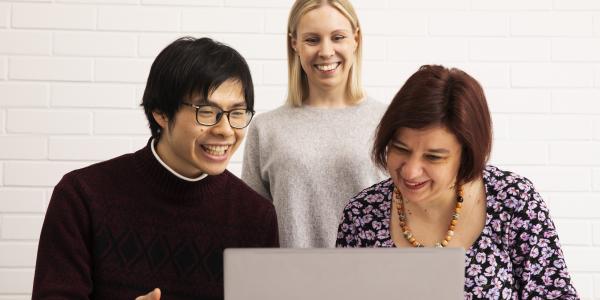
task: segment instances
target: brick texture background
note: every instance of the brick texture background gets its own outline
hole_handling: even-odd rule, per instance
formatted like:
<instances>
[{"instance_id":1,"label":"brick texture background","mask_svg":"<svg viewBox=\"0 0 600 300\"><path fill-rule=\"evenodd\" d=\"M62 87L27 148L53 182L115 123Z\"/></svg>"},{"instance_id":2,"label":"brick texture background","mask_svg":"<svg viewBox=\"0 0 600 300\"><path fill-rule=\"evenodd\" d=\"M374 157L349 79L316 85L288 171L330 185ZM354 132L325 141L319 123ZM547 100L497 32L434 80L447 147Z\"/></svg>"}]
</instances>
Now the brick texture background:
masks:
<instances>
[{"instance_id":1,"label":"brick texture background","mask_svg":"<svg viewBox=\"0 0 600 300\"><path fill-rule=\"evenodd\" d=\"M285 24L292 0L36 0L10 1L0 0L0 300L30 298L37 243L44 214L53 187L65 172L141 148L149 135L145 118L139 105L150 64L159 51L175 38L186 35L211 37L235 47L248 59L256 86L256 108L261 113L284 103L286 81ZM364 82L369 95L387 103L405 80L422 64L434 63L460 67L478 79L485 88L493 115L495 135L492 163L525 175L533 181L551 208L575 284L583 299L600 299L600 1L596 0L354 0L362 24L364 36ZM230 170L237 174L241 171L242 148L234 157Z\"/></svg>"}]
</instances>

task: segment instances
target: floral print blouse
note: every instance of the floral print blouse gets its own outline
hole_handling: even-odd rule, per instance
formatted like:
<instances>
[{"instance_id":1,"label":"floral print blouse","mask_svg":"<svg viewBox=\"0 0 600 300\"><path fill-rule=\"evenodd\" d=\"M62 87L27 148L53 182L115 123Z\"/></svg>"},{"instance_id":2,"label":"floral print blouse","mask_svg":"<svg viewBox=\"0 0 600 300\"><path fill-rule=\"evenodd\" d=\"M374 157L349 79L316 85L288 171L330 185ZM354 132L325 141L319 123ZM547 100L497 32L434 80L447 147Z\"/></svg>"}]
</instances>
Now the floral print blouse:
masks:
<instances>
[{"instance_id":1,"label":"floral print blouse","mask_svg":"<svg viewBox=\"0 0 600 300\"><path fill-rule=\"evenodd\" d=\"M554 224L550 218L548 208L529 180L516 174L501 170L493 166L487 166L483 173L486 196L487 215L483 231L470 248L466 250L465 287L465 299L579 299L573 286L567 269ZM391 210L393 182L390 178L364 190L357 195L346 205L338 230L336 247L395 247L389 231Z\"/></svg>"}]
</instances>

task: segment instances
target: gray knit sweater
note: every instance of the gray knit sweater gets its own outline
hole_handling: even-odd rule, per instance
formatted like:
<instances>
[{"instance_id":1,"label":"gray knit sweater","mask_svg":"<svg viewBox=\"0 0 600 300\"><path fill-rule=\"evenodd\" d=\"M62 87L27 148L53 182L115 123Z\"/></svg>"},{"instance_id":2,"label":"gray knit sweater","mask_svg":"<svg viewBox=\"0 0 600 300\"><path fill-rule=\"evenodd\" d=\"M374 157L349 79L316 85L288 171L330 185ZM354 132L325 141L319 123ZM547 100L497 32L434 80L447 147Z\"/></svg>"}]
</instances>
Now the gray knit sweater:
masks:
<instances>
[{"instance_id":1,"label":"gray knit sweater","mask_svg":"<svg viewBox=\"0 0 600 300\"><path fill-rule=\"evenodd\" d=\"M269 112L256 116L249 128L244 153L242 179L251 187L265 197L272 200L278 216L281 247L334 247L336 239L337 229L344 205L356 194L365 188L383 179L384 175L376 169L370 158L370 151L376 127L386 107L383 103L368 98L355 106L338 109L324 109L303 106L299 108L284 106Z\"/></svg>"}]
</instances>

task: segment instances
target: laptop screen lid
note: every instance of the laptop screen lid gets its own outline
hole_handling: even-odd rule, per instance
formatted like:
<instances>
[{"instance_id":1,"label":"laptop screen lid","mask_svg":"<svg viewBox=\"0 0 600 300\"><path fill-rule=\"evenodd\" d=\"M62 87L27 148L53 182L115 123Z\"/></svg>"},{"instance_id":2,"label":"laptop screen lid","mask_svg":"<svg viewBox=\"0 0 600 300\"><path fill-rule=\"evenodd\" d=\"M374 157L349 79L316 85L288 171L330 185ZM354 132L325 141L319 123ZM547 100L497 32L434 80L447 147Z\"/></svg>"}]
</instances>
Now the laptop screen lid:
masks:
<instances>
[{"instance_id":1,"label":"laptop screen lid","mask_svg":"<svg viewBox=\"0 0 600 300\"><path fill-rule=\"evenodd\" d=\"M312 249L254 249L226 249L224 253L224 270L225 300L297 300L342 299L346 300L381 299L464 299L465 251L461 248L416 248L398 249L394 248Z\"/></svg>"}]
</instances>

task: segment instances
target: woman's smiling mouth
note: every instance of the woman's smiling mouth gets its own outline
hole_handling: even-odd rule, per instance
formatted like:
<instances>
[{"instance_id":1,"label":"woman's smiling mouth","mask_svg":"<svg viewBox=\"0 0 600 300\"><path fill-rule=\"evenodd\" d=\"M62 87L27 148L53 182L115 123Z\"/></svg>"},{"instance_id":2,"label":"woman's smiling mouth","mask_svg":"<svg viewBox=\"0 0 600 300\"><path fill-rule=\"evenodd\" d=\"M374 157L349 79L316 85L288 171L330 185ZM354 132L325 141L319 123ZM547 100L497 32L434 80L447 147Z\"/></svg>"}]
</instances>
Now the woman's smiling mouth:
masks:
<instances>
[{"instance_id":1,"label":"woman's smiling mouth","mask_svg":"<svg viewBox=\"0 0 600 300\"><path fill-rule=\"evenodd\" d=\"M327 73L332 72L338 68L341 64L341 62L334 62L336 63L322 64L315 64L314 66L318 71Z\"/></svg>"}]
</instances>

